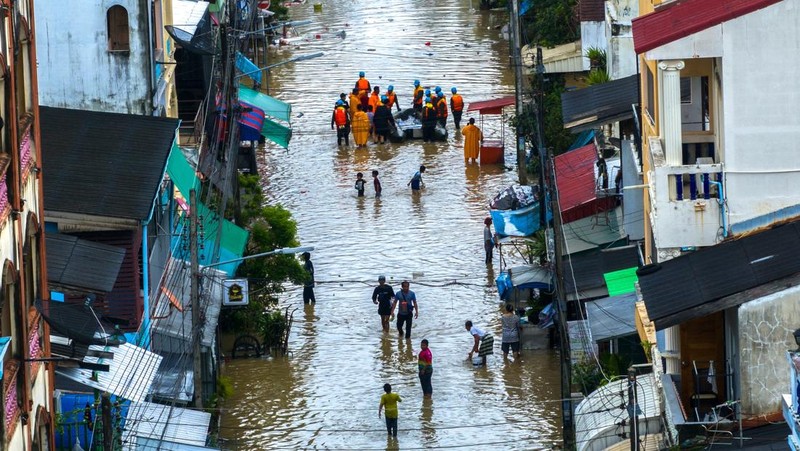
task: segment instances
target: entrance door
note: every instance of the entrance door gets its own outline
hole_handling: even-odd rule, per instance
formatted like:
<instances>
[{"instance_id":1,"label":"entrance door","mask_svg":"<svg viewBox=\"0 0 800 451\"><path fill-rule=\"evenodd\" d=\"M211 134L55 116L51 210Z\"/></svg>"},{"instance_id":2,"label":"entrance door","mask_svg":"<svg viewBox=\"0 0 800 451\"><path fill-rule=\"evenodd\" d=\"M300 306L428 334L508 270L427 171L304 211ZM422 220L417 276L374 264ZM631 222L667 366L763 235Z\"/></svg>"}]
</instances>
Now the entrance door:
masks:
<instances>
[{"instance_id":1,"label":"entrance door","mask_svg":"<svg viewBox=\"0 0 800 451\"><path fill-rule=\"evenodd\" d=\"M690 416L694 415L692 397L696 389L696 383L693 368L693 361L697 363L698 368L707 369L710 361L714 359L716 378L715 376L717 399L707 401L717 403L723 401L726 391L724 375L725 371L724 320L723 311L708 316L688 321L680 325L681 384L680 391L683 404L687 409L693 409L685 413ZM703 377L699 384L706 385L708 381L708 377ZM706 386L703 391L708 391Z\"/></svg>"}]
</instances>

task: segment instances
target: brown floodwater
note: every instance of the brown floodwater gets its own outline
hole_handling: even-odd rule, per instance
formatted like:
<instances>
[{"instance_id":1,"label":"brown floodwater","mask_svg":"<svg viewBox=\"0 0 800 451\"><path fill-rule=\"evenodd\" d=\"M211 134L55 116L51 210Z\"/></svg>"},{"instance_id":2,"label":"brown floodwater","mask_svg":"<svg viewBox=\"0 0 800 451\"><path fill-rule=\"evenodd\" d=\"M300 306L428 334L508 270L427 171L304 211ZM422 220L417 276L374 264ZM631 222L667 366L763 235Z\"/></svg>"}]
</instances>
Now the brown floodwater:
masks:
<instances>
[{"instance_id":1,"label":"brown floodwater","mask_svg":"<svg viewBox=\"0 0 800 451\"><path fill-rule=\"evenodd\" d=\"M497 255L492 269L483 262L482 231L488 200L517 178L511 167L464 165L461 137L450 119L448 142L426 144L419 140L379 146L371 143L367 150L337 148L335 132L330 129L331 110L340 93L351 90L361 70L375 87L393 84L402 107L410 106L414 78L427 87L441 86L446 93L455 85L468 103L513 94L513 73L508 62L508 43L500 37L500 27L507 22L507 12L478 12L466 0L413 1L322 0L322 11L314 13L311 1L292 8L293 20L312 19L314 24L301 28L312 38L299 46L271 50L271 63L322 50L324 57L284 65L271 70L270 94L293 105L293 138L288 151L268 145L258 159L269 203L280 203L294 214L302 244L314 246L317 305L304 307L298 287L288 287L281 304L296 309L287 357L234 360L224 370L233 381L235 393L223 406L221 447L233 450L310 449L493 449L524 450L547 449L560 442L559 365L557 355L548 351L524 351L521 362L504 361L500 352L500 305L493 279L500 269ZM378 276L383 274L397 290L402 279L410 279L421 309L409 341L381 332L379 317L370 297ZM473 341L462 325L467 318L496 335L495 350L486 367L475 367L465 359ZM389 382L401 396L398 440L388 440L384 424L376 415L383 384ZM416 370L416 355L421 339L428 338L434 358L433 401L423 400ZM373 168L380 171L384 196L376 200L369 182L366 197L358 198L353 187L357 171L368 178ZM423 192L413 196L406 184L421 163L427 167ZM506 127L506 162L514 164L512 129ZM483 133L499 137L500 119L486 120ZM474 114L465 112L462 126ZM333 36L344 29L345 39Z\"/></svg>"}]
</instances>

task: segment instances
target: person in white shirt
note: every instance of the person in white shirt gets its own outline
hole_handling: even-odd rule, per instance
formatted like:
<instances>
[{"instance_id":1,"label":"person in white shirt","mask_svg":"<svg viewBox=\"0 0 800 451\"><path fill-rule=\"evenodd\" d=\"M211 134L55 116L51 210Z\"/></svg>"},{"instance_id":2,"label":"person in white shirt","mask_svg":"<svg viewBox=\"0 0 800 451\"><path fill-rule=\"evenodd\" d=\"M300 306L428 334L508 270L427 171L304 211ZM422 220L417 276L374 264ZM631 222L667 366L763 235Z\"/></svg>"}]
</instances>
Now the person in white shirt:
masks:
<instances>
[{"instance_id":1,"label":"person in white shirt","mask_svg":"<svg viewBox=\"0 0 800 451\"><path fill-rule=\"evenodd\" d=\"M486 356L493 354L493 342L494 340L492 335L474 326L471 320L467 320L465 323L465 328L473 337L474 343L472 348L468 355L468 359L472 360L474 354L477 353L482 359L481 364L486 365Z\"/></svg>"}]
</instances>

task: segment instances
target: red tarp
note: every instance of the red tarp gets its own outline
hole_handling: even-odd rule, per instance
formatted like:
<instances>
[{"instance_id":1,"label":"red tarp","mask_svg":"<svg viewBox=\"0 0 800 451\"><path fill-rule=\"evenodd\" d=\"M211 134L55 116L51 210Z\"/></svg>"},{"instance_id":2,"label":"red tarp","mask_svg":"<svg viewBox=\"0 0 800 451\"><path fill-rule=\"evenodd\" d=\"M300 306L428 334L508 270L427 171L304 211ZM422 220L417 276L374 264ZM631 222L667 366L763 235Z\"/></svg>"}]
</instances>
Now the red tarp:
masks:
<instances>
[{"instance_id":1,"label":"red tarp","mask_svg":"<svg viewBox=\"0 0 800 451\"><path fill-rule=\"evenodd\" d=\"M610 197L597 198L596 191L595 165L598 159L596 145L593 143L557 156L555 158L556 179L562 218L564 224L594 215L600 212L608 210L614 207L614 199Z\"/></svg>"},{"instance_id":2,"label":"red tarp","mask_svg":"<svg viewBox=\"0 0 800 451\"><path fill-rule=\"evenodd\" d=\"M640 54L732 19L736 18L777 3L782 0L688 0L666 5L649 14L632 19L632 28L636 53Z\"/></svg>"},{"instance_id":3,"label":"red tarp","mask_svg":"<svg viewBox=\"0 0 800 451\"><path fill-rule=\"evenodd\" d=\"M516 100L515 95L491 100L475 102L470 103L467 111L478 111L480 115L491 114L501 114L504 107L516 104Z\"/></svg>"}]
</instances>

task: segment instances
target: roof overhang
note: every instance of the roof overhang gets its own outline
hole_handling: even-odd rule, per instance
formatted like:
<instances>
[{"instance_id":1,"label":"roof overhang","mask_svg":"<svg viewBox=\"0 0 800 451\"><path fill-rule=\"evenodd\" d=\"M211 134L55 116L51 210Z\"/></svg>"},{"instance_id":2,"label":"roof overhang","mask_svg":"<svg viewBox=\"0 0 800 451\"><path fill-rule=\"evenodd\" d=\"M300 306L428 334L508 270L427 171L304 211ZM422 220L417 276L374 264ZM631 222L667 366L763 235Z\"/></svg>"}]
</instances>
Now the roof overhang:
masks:
<instances>
[{"instance_id":1,"label":"roof overhang","mask_svg":"<svg viewBox=\"0 0 800 451\"><path fill-rule=\"evenodd\" d=\"M496 114L502 114L502 109L508 106L515 105L516 101L516 96L507 96L502 98L488 100L469 103L467 112L478 111L480 115Z\"/></svg>"},{"instance_id":2,"label":"roof overhang","mask_svg":"<svg viewBox=\"0 0 800 451\"><path fill-rule=\"evenodd\" d=\"M639 92L639 75L632 75L627 77L577 90L562 93L562 107L564 127L576 132L632 118L634 114L634 105L638 104Z\"/></svg>"},{"instance_id":3,"label":"roof overhang","mask_svg":"<svg viewBox=\"0 0 800 451\"><path fill-rule=\"evenodd\" d=\"M126 417L122 439L124 451L135 451L152 448L146 448L145 442L156 441L160 446L156 449L173 450L196 450L205 446L212 414L206 412L147 402L133 402L130 406ZM167 447L164 443L171 444Z\"/></svg>"},{"instance_id":4,"label":"roof overhang","mask_svg":"<svg viewBox=\"0 0 800 451\"><path fill-rule=\"evenodd\" d=\"M48 282L51 287L58 287L64 291L80 290L94 292L108 292L112 291L125 256L125 249L86 240L73 236L56 233L47 233L45 237L46 241L46 253Z\"/></svg>"},{"instance_id":5,"label":"roof overhang","mask_svg":"<svg viewBox=\"0 0 800 451\"><path fill-rule=\"evenodd\" d=\"M582 42L579 40L574 42L560 45L552 48L542 48L542 54L543 64L546 73L566 73L583 72L587 70L582 49ZM522 48L522 64L533 69L536 65L537 46L531 45L527 45Z\"/></svg>"},{"instance_id":6,"label":"roof overhang","mask_svg":"<svg viewBox=\"0 0 800 451\"><path fill-rule=\"evenodd\" d=\"M173 24L164 27L168 34L185 49L190 52L202 55L213 55L215 49L213 35L210 25L210 17L208 13L209 3L203 1L173 0Z\"/></svg>"},{"instance_id":7,"label":"roof overhang","mask_svg":"<svg viewBox=\"0 0 800 451\"><path fill-rule=\"evenodd\" d=\"M636 293L630 293L622 295L597 300L586 303L586 312L589 323L593 341L596 342L608 340L636 334L635 319L635 311Z\"/></svg>"}]
</instances>

